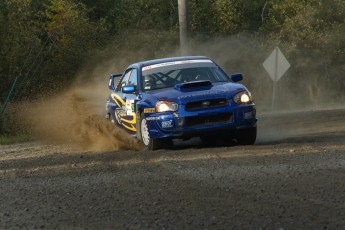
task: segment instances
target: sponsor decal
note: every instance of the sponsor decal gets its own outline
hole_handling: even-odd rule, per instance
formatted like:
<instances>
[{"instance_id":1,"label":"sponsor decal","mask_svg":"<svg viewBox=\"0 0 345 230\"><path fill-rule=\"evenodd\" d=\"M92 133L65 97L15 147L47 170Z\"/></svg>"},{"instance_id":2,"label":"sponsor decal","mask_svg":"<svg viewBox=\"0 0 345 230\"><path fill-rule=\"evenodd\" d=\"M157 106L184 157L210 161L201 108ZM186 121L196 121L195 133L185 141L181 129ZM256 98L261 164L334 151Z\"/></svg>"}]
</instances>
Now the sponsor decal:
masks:
<instances>
[{"instance_id":1,"label":"sponsor decal","mask_svg":"<svg viewBox=\"0 0 345 230\"><path fill-rule=\"evenodd\" d=\"M116 111L120 111L119 114L121 117L126 116L127 115L126 111L126 107L125 106L121 106L123 107L116 109Z\"/></svg>"},{"instance_id":2,"label":"sponsor decal","mask_svg":"<svg viewBox=\"0 0 345 230\"><path fill-rule=\"evenodd\" d=\"M115 113L117 114L115 115L121 116L121 117L126 115L125 110L122 108L116 108Z\"/></svg>"},{"instance_id":3,"label":"sponsor decal","mask_svg":"<svg viewBox=\"0 0 345 230\"><path fill-rule=\"evenodd\" d=\"M173 127L173 121L171 120L167 120L169 121L163 121L161 122L162 128L169 128Z\"/></svg>"},{"instance_id":4,"label":"sponsor decal","mask_svg":"<svg viewBox=\"0 0 345 230\"><path fill-rule=\"evenodd\" d=\"M127 116L133 116L134 112L134 100L126 100L126 112Z\"/></svg>"},{"instance_id":5,"label":"sponsor decal","mask_svg":"<svg viewBox=\"0 0 345 230\"><path fill-rule=\"evenodd\" d=\"M159 117L147 117L146 120L148 121L155 120L159 120Z\"/></svg>"},{"instance_id":6,"label":"sponsor decal","mask_svg":"<svg viewBox=\"0 0 345 230\"><path fill-rule=\"evenodd\" d=\"M144 111L144 113L155 113L155 111L156 113L155 108L145 108Z\"/></svg>"},{"instance_id":7,"label":"sponsor decal","mask_svg":"<svg viewBox=\"0 0 345 230\"><path fill-rule=\"evenodd\" d=\"M146 66L142 68L143 71L151 69L151 66Z\"/></svg>"},{"instance_id":8,"label":"sponsor decal","mask_svg":"<svg viewBox=\"0 0 345 230\"><path fill-rule=\"evenodd\" d=\"M212 63L212 61L211 60L207 60L202 59L198 60L189 60L177 61L161 63L148 66L143 67L142 70L143 71L160 67L174 65L184 64L191 63Z\"/></svg>"},{"instance_id":9,"label":"sponsor decal","mask_svg":"<svg viewBox=\"0 0 345 230\"><path fill-rule=\"evenodd\" d=\"M182 100L189 99L214 99L220 97L222 95L228 93L224 90L220 90L216 92L210 92L198 93L194 93L183 96L179 96L178 99Z\"/></svg>"}]
</instances>

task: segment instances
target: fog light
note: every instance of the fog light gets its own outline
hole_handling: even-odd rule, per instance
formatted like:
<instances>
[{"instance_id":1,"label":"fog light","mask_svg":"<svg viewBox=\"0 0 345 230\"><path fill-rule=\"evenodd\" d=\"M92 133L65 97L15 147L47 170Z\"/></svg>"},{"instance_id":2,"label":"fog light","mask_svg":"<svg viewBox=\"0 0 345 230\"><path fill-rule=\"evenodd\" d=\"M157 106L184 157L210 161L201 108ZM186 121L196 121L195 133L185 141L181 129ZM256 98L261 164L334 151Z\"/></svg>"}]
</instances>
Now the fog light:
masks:
<instances>
[{"instance_id":1,"label":"fog light","mask_svg":"<svg viewBox=\"0 0 345 230\"><path fill-rule=\"evenodd\" d=\"M244 119L252 119L253 117L253 112L251 111L252 112L248 112L244 113Z\"/></svg>"}]
</instances>

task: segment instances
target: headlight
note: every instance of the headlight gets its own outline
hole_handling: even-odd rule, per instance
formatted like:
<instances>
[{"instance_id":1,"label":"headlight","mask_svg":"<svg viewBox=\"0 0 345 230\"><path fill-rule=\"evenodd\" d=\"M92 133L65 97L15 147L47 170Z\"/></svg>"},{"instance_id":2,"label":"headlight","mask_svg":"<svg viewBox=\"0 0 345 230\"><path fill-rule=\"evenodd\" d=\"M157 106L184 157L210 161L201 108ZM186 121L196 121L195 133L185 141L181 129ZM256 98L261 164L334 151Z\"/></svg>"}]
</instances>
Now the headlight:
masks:
<instances>
[{"instance_id":1,"label":"headlight","mask_svg":"<svg viewBox=\"0 0 345 230\"><path fill-rule=\"evenodd\" d=\"M252 102L252 98L250 93L246 91L242 91L244 92L241 92L237 94L233 97L234 102L238 104L245 104L250 103Z\"/></svg>"},{"instance_id":2,"label":"headlight","mask_svg":"<svg viewBox=\"0 0 345 230\"><path fill-rule=\"evenodd\" d=\"M178 107L178 104L174 102L166 101L158 101L156 104L156 112L165 112L170 111L174 112L177 111Z\"/></svg>"}]
</instances>

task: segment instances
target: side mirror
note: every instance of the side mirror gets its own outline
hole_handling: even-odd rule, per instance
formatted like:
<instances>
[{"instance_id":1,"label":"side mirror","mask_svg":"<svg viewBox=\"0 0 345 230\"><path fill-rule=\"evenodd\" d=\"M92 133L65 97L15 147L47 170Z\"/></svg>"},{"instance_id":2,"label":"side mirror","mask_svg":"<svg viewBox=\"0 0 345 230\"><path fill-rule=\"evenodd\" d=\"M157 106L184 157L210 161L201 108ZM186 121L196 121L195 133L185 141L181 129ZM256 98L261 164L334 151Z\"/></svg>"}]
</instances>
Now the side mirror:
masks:
<instances>
[{"instance_id":1,"label":"side mirror","mask_svg":"<svg viewBox=\"0 0 345 230\"><path fill-rule=\"evenodd\" d=\"M240 73L235 73L231 75L231 80L234 82L238 82L242 80L243 80L243 75Z\"/></svg>"},{"instance_id":2,"label":"side mirror","mask_svg":"<svg viewBox=\"0 0 345 230\"><path fill-rule=\"evenodd\" d=\"M110 90L115 90L115 86L114 82L115 82L114 78L119 77L123 76L121 75L123 74L111 74L109 77L109 82L108 86Z\"/></svg>"},{"instance_id":3,"label":"side mirror","mask_svg":"<svg viewBox=\"0 0 345 230\"><path fill-rule=\"evenodd\" d=\"M128 86L123 86L122 88L122 92L125 93L130 94L135 92L136 91L136 87L133 85L126 85Z\"/></svg>"}]
</instances>

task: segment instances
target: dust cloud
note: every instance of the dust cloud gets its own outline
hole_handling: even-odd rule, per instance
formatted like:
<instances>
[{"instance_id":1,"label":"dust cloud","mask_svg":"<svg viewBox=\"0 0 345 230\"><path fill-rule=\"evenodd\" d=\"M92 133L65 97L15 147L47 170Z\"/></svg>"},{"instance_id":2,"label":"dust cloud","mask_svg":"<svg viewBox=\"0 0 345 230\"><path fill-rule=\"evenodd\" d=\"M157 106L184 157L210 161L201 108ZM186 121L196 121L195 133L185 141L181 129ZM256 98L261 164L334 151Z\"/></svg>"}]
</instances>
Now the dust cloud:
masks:
<instances>
[{"instance_id":1,"label":"dust cloud","mask_svg":"<svg viewBox=\"0 0 345 230\"><path fill-rule=\"evenodd\" d=\"M93 111L98 109L87 99L93 95L87 93L85 88L81 90L72 89L64 93L53 98L43 100L32 103L27 107L24 121L33 134L37 136L42 140L70 146L80 148L84 150L95 151L130 150L138 150L139 146L135 139L128 134L123 130L118 128L102 115ZM105 105L106 98L102 101Z\"/></svg>"},{"instance_id":2,"label":"dust cloud","mask_svg":"<svg viewBox=\"0 0 345 230\"><path fill-rule=\"evenodd\" d=\"M104 117L105 113L105 106L109 91L107 87L108 79L104 71L99 71L99 76L91 80L78 76L76 83L71 86L71 88L61 94L39 100L35 102L26 103L23 107L22 120L27 129L41 140L51 142L89 151L105 151L128 150L140 150L139 145L135 139L123 130L117 127Z\"/></svg>"}]
</instances>

